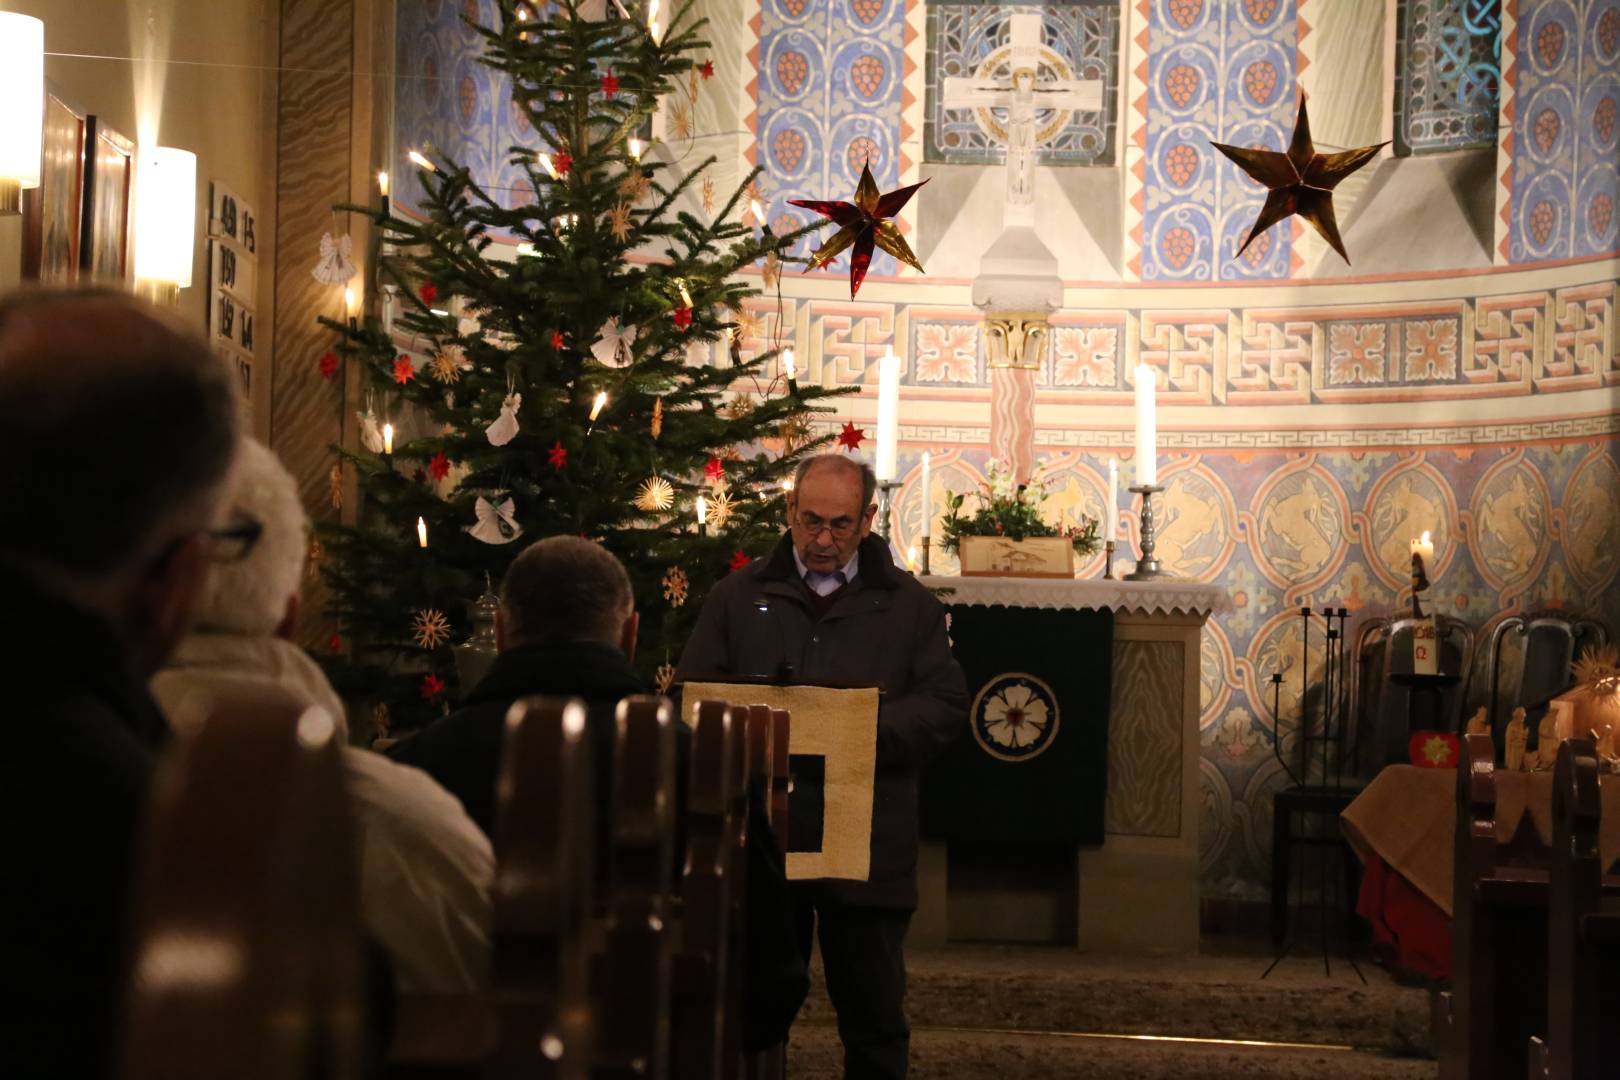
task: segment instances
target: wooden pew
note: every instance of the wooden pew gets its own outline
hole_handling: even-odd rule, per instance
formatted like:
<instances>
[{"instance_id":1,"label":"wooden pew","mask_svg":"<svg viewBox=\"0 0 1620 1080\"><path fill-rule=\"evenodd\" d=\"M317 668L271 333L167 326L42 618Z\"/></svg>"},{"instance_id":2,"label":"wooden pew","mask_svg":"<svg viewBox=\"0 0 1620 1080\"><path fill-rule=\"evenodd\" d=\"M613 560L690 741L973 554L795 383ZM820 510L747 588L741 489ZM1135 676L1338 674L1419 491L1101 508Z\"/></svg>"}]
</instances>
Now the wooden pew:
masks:
<instances>
[{"instance_id":1,"label":"wooden pew","mask_svg":"<svg viewBox=\"0 0 1620 1080\"><path fill-rule=\"evenodd\" d=\"M687 812L687 853L682 873L680 947L675 960L671 1057L673 1076L695 1080L716 1080L721 1076L722 1016L730 949L731 905L729 894L737 875L729 846L734 766L736 711L724 702L706 700L698 705L693 739Z\"/></svg>"},{"instance_id":2,"label":"wooden pew","mask_svg":"<svg viewBox=\"0 0 1620 1080\"><path fill-rule=\"evenodd\" d=\"M278 691L220 680L198 707L201 717L183 736L160 772L134 884L132 969L124 1010L118 1073L126 1080L205 1080L283 1076L358 1077L364 1053L363 960L358 916L356 868L334 723L322 709L305 709Z\"/></svg>"},{"instance_id":3,"label":"wooden pew","mask_svg":"<svg viewBox=\"0 0 1620 1080\"><path fill-rule=\"evenodd\" d=\"M789 840L788 823L788 810L791 780L789 770L789 741L791 721L789 711L775 708L772 712L772 734L773 766L771 788L770 822L778 843L779 850L786 854Z\"/></svg>"},{"instance_id":4,"label":"wooden pew","mask_svg":"<svg viewBox=\"0 0 1620 1080\"><path fill-rule=\"evenodd\" d=\"M1493 1080L1526 1075L1528 1039L1546 1031L1546 982L1547 887L1545 871L1498 867L1495 815L1494 747L1490 735L1468 734L1458 769L1456 843L1453 885L1452 946L1452 990L1436 996L1433 1029L1441 1080Z\"/></svg>"},{"instance_id":5,"label":"wooden pew","mask_svg":"<svg viewBox=\"0 0 1620 1080\"><path fill-rule=\"evenodd\" d=\"M1593 1080L1619 1072L1620 1024L1620 904L1605 901L1598 840L1601 811L1597 754L1591 739L1571 739L1560 745L1555 769L1553 799L1554 841L1549 877L1547 1018L1546 1037L1530 1039L1528 1076L1533 1080Z\"/></svg>"},{"instance_id":6,"label":"wooden pew","mask_svg":"<svg viewBox=\"0 0 1620 1080\"><path fill-rule=\"evenodd\" d=\"M667 699L647 696L627 698L618 705L615 746L612 838L603 971L591 1074L599 1080L635 1076L658 1080L668 1076L673 930L671 923L673 897L675 766L675 713Z\"/></svg>"}]
</instances>

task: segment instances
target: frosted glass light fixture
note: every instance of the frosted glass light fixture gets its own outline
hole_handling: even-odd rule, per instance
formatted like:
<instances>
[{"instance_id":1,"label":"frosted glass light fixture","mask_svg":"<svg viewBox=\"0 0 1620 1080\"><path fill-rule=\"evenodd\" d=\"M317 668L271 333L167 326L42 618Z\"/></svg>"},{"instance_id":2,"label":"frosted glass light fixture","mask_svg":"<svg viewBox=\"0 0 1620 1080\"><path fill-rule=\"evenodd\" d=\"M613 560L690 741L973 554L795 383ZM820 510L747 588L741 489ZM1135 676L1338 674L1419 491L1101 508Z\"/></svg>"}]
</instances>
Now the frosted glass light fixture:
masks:
<instances>
[{"instance_id":1,"label":"frosted glass light fixture","mask_svg":"<svg viewBox=\"0 0 1620 1080\"><path fill-rule=\"evenodd\" d=\"M40 182L44 93L43 59L44 27L40 19L15 13L0 12L0 216L20 214L21 190L39 187Z\"/></svg>"},{"instance_id":2,"label":"frosted glass light fixture","mask_svg":"<svg viewBox=\"0 0 1620 1080\"><path fill-rule=\"evenodd\" d=\"M180 289L190 287L192 280L196 213L197 167L195 153L174 148L154 147L141 150L137 178L135 278L149 287L155 296L174 298Z\"/></svg>"}]
</instances>

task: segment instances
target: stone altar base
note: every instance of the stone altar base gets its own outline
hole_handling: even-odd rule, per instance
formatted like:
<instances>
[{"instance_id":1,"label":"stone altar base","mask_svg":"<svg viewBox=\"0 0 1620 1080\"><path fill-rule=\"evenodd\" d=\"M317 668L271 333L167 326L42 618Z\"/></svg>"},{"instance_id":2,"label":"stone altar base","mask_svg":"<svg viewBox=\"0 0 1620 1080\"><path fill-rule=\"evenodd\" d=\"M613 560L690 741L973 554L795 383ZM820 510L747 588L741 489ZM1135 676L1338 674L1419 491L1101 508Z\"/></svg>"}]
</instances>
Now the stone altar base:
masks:
<instances>
[{"instance_id":1,"label":"stone altar base","mask_svg":"<svg viewBox=\"0 0 1620 1080\"><path fill-rule=\"evenodd\" d=\"M1231 602L1220 587L1184 582L1057 581L1008 578L923 577L930 589L952 590L943 603L1114 611L1115 623L1103 845L1079 849L966 846L933 842L923 844L919 856L919 904L909 940L924 946L956 941L1004 942L1079 945L1081 949L1133 953L1194 953L1199 945L1199 766L1200 634L1205 619Z\"/></svg>"}]
</instances>

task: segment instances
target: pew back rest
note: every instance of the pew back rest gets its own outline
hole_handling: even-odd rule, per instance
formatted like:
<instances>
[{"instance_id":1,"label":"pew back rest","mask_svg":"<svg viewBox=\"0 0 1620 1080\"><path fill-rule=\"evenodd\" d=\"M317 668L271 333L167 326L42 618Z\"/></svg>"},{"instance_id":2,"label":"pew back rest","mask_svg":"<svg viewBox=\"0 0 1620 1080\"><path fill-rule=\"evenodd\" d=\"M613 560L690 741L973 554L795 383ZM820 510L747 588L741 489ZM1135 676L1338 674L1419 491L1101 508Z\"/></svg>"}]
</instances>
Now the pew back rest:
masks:
<instances>
[{"instance_id":1,"label":"pew back rest","mask_svg":"<svg viewBox=\"0 0 1620 1080\"><path fill-rule=\"evenodd\" d=\"M320 708L308 708L265 681L221 678L199 687L176 711L180 739L159 772L134 883L132 968L124 1012L119 1074L126 1080L297 1076L358 1077L362 1067L364 1032L363 984L355 861L335 720Z\"/></svg>"}]
</instances>

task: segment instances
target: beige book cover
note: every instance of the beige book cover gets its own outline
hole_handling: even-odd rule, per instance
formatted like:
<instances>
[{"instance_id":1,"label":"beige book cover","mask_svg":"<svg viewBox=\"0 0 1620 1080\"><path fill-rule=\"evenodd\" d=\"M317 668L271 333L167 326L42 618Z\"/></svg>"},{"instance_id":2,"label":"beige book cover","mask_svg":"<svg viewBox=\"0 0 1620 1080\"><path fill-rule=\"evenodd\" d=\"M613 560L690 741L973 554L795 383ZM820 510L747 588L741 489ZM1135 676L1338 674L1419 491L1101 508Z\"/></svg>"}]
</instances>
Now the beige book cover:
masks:
<instances>
[{"instance_id":1,"label":"beige book cover","mask_svg":"<svg viewBox=\"0 0 1620 1080\"><path fill-rule=\"evenodd\" d=\"M695 723L697 704L705 700L721 700L740 706L763 704L790 712L789 755L823 758L824 799L821 850L787 852L787 876L791 881L824 878L867 880L869 875L879 693L877 689L834 689L811 686L775 686L710 682L687 682L682 696L687 724Z\"/></svg>"}]
</instances>

